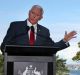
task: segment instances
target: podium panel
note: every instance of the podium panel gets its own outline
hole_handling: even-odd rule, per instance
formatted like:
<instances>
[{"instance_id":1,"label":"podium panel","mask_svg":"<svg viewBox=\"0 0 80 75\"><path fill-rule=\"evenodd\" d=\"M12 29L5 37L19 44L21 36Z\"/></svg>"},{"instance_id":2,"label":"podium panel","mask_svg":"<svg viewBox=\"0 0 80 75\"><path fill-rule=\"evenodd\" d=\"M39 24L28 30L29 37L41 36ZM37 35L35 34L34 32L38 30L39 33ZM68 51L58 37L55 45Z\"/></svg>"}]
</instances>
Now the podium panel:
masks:
<instances>
[{"instance_id":1,"label":"podium panel","mask_svg":"<svg viewBox=\"0 0 80 75\"><path fill-rule=\"evenodd\" d=\"M57 52L52 50L57 50L57 48L45 47L39 47L41 46L37 47L39 46L35 47L31 47L27 46L28 47L24 46L6 46L5 52L4 55L4 75L56 75L55 62L54 53L52 52Z\"/></svg>"}]
</instances>

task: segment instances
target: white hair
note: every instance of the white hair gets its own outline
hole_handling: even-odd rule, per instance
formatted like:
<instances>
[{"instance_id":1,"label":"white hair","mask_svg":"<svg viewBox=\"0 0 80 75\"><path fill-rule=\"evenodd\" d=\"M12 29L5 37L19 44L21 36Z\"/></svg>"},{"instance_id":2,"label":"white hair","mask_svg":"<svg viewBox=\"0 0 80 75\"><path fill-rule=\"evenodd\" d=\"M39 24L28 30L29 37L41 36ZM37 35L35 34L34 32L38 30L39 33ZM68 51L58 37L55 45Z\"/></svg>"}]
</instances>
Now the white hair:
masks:
<instances>
[{"instance_id":1,"label":"white hair","mask_svg":"<svg viewBox=\"0 0 80 75\"><path fill-rule=\"evenodd\" d=\"M33 5L31 9L32 10L34 8L39 8L41 10L42 14L44 13L43 8L39 5Z\"/></svg>"}]
</instances>

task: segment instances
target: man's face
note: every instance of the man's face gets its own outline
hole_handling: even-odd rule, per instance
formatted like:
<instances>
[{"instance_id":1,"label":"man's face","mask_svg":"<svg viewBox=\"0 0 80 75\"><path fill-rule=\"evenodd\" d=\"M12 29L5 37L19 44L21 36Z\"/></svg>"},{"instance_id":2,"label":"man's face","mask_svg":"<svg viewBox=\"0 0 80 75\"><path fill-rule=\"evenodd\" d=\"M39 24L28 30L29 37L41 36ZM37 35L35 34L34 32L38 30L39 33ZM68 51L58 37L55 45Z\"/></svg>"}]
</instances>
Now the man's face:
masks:
<instances>
[{"instance_id":1,"label":"man's face","mask_svg":"<svg viewBox=\"0 0 80 75\"><path fill-rule=\"evenodd\" d=\"M29 11L29 16L28 20L29 20L31 24L36 24L42 17L42 11L38 8L34 8Z\"/></svg>"}]
</instances>

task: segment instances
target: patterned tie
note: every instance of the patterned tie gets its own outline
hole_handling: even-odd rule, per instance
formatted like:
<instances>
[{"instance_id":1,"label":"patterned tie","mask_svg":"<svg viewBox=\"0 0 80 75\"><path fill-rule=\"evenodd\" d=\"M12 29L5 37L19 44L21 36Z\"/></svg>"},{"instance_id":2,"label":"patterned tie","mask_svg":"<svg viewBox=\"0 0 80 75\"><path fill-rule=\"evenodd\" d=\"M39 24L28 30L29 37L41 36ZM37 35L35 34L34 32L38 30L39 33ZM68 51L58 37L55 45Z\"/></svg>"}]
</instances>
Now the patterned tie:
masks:
<instances>
[{"instance_id":1,"label":"patterned tie","mask_svg":"<svg viewBox=\"0 0 80 75\"><path fill-rule=\"evenodd\" d=\"M30 36L30 40L29 41L31 46L33 46L35 41L34 29L34 28L35 27L31 26Z\"/></svg>"}]
</instances>

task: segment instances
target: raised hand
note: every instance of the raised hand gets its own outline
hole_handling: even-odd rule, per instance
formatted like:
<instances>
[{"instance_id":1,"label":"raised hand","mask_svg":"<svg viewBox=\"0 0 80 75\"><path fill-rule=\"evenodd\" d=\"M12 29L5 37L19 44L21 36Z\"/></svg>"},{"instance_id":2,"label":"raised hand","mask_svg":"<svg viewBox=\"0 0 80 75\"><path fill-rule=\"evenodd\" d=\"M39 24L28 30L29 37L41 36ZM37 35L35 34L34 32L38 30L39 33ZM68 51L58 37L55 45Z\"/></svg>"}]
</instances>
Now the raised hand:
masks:
<instances>
[{"instance_id":1,"label":"raised hand","mask_svg":"<svg viewBox=\"0 0 80 75\"><path fill-rule=\"evenodd\" d=\"M76 36L77 32L76 31L72 31L67 34L67 32L65 32L64 41L67 42L73 38L76 38L75 34Z\"/></svg>"}]
</instances>

